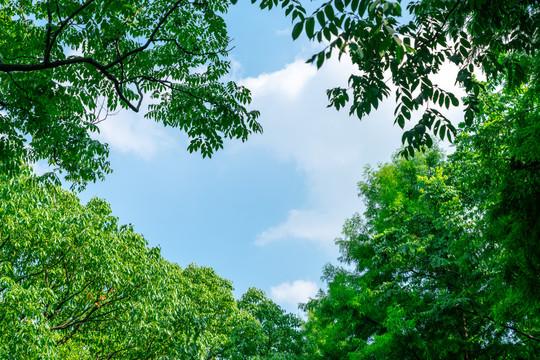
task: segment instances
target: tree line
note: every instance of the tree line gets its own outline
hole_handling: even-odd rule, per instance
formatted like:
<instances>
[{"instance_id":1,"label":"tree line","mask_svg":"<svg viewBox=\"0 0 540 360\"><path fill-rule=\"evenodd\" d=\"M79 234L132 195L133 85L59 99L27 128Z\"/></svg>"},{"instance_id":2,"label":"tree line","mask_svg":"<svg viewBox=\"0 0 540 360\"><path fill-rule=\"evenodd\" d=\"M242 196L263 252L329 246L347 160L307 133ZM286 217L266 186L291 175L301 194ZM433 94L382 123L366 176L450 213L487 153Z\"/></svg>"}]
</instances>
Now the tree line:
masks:
<instances>
[{"instance_id":1,"label":"tree line","mask_svg":"<svg viewBox=\"0 0 540 360\"><path fill-rule=\"evenodd\" d=\"M227 10L228 1L120 1L78 0L3 1L0 7L0 111L0 329L1 358L123 359L531 359L540 357L540 110L539 5L538 1L420 0L406 3L378 0L333 0L321 3L310 15L298 0L263 0L257 3L263 9L281 8L293 21L292 38L303 35L326 46L308 60L320 68L333 54L349 57L358 69L345 86L327 90L330 105L361 118L396 97L394 122L403 129L402 146L390 162L367 168L357 188L367 210L345 221L342 238L335 240L341 251L340 265L328 265L322 270L326 288L302 306L308 317L306 322L285 312L258 289L251 289L235 301L230 281L220 278L212 269L190 265L184 268L167 261L129 226L119 224L105 200L94 199L83 206L75 194L61 189L56 176L35 177L28 164L44 158L78 188L109 173L108 146L90 138L105 113L124 107L137 111L147 96L157 100L146 116L186 132L191 140L189 151L200 150L205 157L223 146L222 138L246 139L250 133L263 130L256 121L259 112L248 109L250 91L221 79L228 71L226 26L219 14ZM433 80L449 62L459 66L456 82L468 93L462 100ZM464 105L464 120L457 126L444 117L444 109ZM456 150L447 157L438 147L436 138L451 140ZM475 75L481 72L487 77L482 81Z\"/></svg>"}]
</instances>

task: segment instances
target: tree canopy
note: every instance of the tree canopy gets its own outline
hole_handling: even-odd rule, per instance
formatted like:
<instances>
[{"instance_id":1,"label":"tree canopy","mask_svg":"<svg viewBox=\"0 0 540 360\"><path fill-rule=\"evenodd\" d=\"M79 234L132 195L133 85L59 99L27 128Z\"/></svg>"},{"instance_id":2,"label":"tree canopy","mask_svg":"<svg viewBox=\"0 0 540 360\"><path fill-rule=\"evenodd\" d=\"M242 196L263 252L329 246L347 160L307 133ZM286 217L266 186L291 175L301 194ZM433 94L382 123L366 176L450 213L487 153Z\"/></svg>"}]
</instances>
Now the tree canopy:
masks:
<instances>
[{"instance_id":1,"label":"tree canopy","mask_svg":"<svg viewBox=\"0 0 540 360\"><path fill-rule=\"evenodd\" d=\"M251 289L238 301L233 298L231 282L216 275L213 269L191 264L184 268L163 259L158 248L148 248L145 238L133 232L132 226L120 225L105 201L95 198L83 206L75 195L54 185L42 183L25 168L16 176L0 175L0 332L0 358L63 359L244 359L252 358L267 359L285 356L289 359L298 358L304 351L303 335L300 328L302 322L298 317L286 313L259 290Z\"/></svg>"},{"instance_id":2,"label":"tree canopy","mask_svg":"<svg viewBox=\"0 0 540 360\"><path fill-rule=\"evenodd\" d=\"M320 67L334 54L349 57L360 73L351 75L346 86L329 89L327 93L331 105L339 110L350 104L349 113L361 118L378 108L386 98L395 99L395 122L404 130L408 121L416 117L416 123L403 134L403 155L412 155L424 146L431 147L433 142L430 132L442 139L456 137L456 128L444 114L443 109L461 105L460 101L453 93L436 82L434 76L445 70L445 65L452 63L460 67L454 82L466 90L468 96L462 102L465 107L464 121L469 126L480 109L478 96L484 85L476 79L475 72L482 72L491 80L498 80L503 73L512 73L510 81L520 82L524 73L522 64L519 59L519 54L534 55L540 47L540 6L537 0L486 1L478 0L426 0L410 1L362 0L333 0L322 2L310 16L300 0L260 0L260 7L268 10L280 5L293 20L292 38L296 39L303 33L311 40L325 45L324 49L312 56L308 61Z\"/></svg>"},{"instance_id":3,"label":"tree canopy","mask_svg":"<svg viewBox=\"0 0 540 360\"><path fill-rule=\"evenodd\" d=\"M520 58L527 82L514 87L507 77L504 87L489 83L479 94L478 112L471 125L461 124L456 141L456 150L447 160L435 149L408 161L400 157L375 169L369 167L359 185L359 193L364 198L366 210L363 216L356 214L345 223L342 239L337 240L345 267L328 265L323 272L329 289L304 307L311 313L306 332L317 345L319 357L326 359L355 358L515 359L537 358L540 354L540 281L538 277L540 266L540 212L540 140L540 98L538 90L538 56Z\"/></svg>"},{"instance_id":4,"label":"tree canopy","mask_svg":"<svg viewBox=\"0 0 540 360\"><path fill-rule=\"evenodd\" d=\"M415 127L403 133L403 147L389 163L367 168L358 188L366 209L345 222L342 238L336 240L342 265L327 265L323 273L328 288L303 306L309 316L307 322L287 313L259 290L252 287L236 301L231 282L218 276L213 269L192 264L183 268L166 260L128 225L120 225L106 202L96 198L83 205L75 194L33 175L27 162L44 158L67 173L67 179L81 185L108 173L107 146L91 138L103 114L123 107L139 112L148 96L151 100L147 117L184 130L192 140L189 148L209 156L227 138L245 139L251 131L260 131L256 111L248 111L249 90L221 80L230 68L226 58L229 40L220 13L227 11L228 2L62 0L24 1L0 0L0 117L0 357L10 359L290 359L530 359L540 357L540 111L539 1L425 0L408 2L405 15L398 0L331 0L322 4L309 16L298 0L261 0L262 8L281 6L294 22L293 39L303 33L327 47L309 60L319 67L336 52L351 59L361 72L350 76L348 87L328 90L330 105L340 109L351 103L350 112L362 118L394 94L397 104L394 120L402 127L422 110ZM456 128L440 110L461 104L456 96L431 80L450 61L460 68L455 81L466 89L464 121ZM454 138L455 151L446 157L427 131L441 138ZM488 76L484 83L475 78L477 68Z\"/></svg>"},{"instance_id":5,"label":"tree canopy","mask_svg":"<svg viewBox=\"0 0 540 360\"><path fill-rule=\"evenodd\" d=\"M230 42L224 21L219 14L226 12L230 2L221 0L199 1L177 0L156 1L52 0L30 1L6 0L0 2L0 118L0 159L5 166L16 168L15 162L22 160L32 162L44 159L55 168L66 172L66 179L79 185L102 178L111 170L107 160L108 146L92 138L91 134L98 131L97 124L113 112L123 108L138 112L147 104L149 109L145 117L186 132L190 140L189 151L201 151L204 157L223 146L223 138L246 140L250 132L262 132L262 127L257 122L258 112L245 109L251 100L249 91L231 81L222 82L230 67L227 57Z\"/></svg>"}]
</instances>

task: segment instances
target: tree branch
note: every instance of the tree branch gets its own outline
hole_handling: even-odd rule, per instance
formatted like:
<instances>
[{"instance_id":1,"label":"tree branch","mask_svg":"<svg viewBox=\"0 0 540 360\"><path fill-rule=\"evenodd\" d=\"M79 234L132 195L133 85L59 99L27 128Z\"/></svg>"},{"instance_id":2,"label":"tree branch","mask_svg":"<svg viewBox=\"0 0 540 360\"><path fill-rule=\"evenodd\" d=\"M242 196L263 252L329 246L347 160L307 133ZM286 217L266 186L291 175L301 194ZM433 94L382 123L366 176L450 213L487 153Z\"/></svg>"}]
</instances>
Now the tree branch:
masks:
<instances>
[{"instance_id":1,"label":"tree branch","mask_svg":"<svg viewBox=\"0 0 540 360\"><path fill-rule=\"evenodd\" d=\"M111 73L107 69L108 67L89 57L75 57L68 59L55 61L46 63L44 62L36 64L0 64L0 72L4 72L8 73L14 71L29 72L55 68L68 65L81 64L90 64L96 68L108 79L112 82L117 93L121 100L125 102L129 108L136 112L139 112L139 107L134 106L125 96L122 91L120 81Z\"/></svg>"},{"instance_id":2,"label":"tree branch","mask_svg":"<svg viewBox=\"0 0 540 360\"><path fill-rule=\"evenodd\" d=\"M132 81L137 78L143 79L148 81L153 82L159 83L168 88L171 90L181 92L194 98L204 102L212 105L216 105L215 103L210 100L196 95L189 91L173 86L173 84L171 81L158 79L153 77L146 76L142 75L144 76L139 76L135 78L128 79L128 81Z\"/></svg>"},{"instance_id":3,"label":"tree branch","mask_svg":"<svg viewBox=\"0 0 540 360\"><path fill-rule=\"evenodd\" d=\"M455 11L462 0L457 0L453 7L450 10L447 14L438 30L433 35L430 39L428 39L424 42L420 42L418 50L422 50L426 46L432 42L439 36L447 22L450 17L451 14Z\"/></svg>"},{"instance_id":4,"label":"tree branch","mask_svg":"<svg viewBox=\"0 0 540 360\"><path fill-rule=\"evenodd\" d=\"M67 18L62 22L61 22L60 26L54 34L44 53L44 63L48 63L50 58L50 54L54 45L55 42L59 35L74 17L86 8L92 3L96 0L87 0L83 5L76 10Z\"/></svg>"},{"instance_id":5,"label":"tree branch","mask_svg":"<svg viewBox=\"0 0 540 360\"><path fill-rule=\"evenodd\" d=\"M476 311L472 311L464 309L458 306L457 309L466 313L467 313L484 318L493 322L503 327L514 331L519 334L524 336L529 339L533 340L537 342L540 342L540 338L538 338L514 327L503 323L498 322L493 318L487 315L483 315L479 313Z\"/></svg>"},{"instance_id":6,"label":"tree branch","mask_svg":"<svg viewBox=\"0 0 540 360\"><path fill-rule=\"evenodd\" d=\"M126 53L116 60L111 63L105 67L105 71L116 65L120 63L127 58L137 53L145 50L154 41L154 38L161 26L165 23L167 19L178 7L183 0L178 0L161 19L156 26L149 37L145 44Z\"/></svg>"},{"instance_id":7,"label":"tree branch","mask_svg":"<svg viewBox=\"0 0 540 360\"><path fill-rule=\"evenodd\" d=\"M7 236L0 246L0 249L2 249L7 243L10 239L10 234L7 235ZM2 103L3 102L0 102L0 106Z\"/></svg>"},{"instance_id":8,"label":"tree branch","mask_svg":"<svg viewBox=\"0 0 540 360\"><path fill-rule=\"evenodd\" d=\"M236 47L233 47L229 49L224 49L219 51L213 52L207 52L201 53L193 52L180 45L176 39L164 39L158 38L160 39L155 39L154 41L170 42L174 42L177 47L185 53L190 55L197 56L206 56L211 55L226 54L235 48Z\"/></svg>"}]
</instances>

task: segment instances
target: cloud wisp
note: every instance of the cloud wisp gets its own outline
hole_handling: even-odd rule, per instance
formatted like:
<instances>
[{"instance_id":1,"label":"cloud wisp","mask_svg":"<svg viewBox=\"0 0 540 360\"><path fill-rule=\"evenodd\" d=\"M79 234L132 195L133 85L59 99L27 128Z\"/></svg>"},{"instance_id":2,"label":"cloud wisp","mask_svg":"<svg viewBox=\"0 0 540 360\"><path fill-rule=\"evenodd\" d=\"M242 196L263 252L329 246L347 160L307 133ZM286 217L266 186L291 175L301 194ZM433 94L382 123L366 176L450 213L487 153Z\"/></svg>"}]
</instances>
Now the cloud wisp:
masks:
<instances>
[{"instance_id":1,"label":"cloud wisp","mask_svg":"<svg viewBox=\"0 0 540 360\"><path fill-rule=\"evenodd\" d=\"M333 248L334 237L339 236L344 220L362 209L362 204L357 195L356 183L361 179L365 165L388 161L401 144L402 131L397 125L393 126L395 102L390 99L386 100L379 109L360 121L357 117L350 117L346 108L340 111L327 108L326 89L346 85L349 75L355 72L354 66L343 57L341 61L331 59L319 70L300 59L276 72L241 80L242 84L253 91L253 107L261 110L261 122L265 131L262 136L252 138L246 147L253 146L263 148L281 161L293 161L305 180L308 197L303 207L290 210L285 221L263 230L258 235L254 243L263 246L278 241L301 239L312 241L326 248ZM438 80L447 89L453 88L454 71L447 71L448 76ZM454 109L448 116L458 119L462 116L461 109Z\"/></svg>"},{"instance_id":2,"label":"cloud wisp","mask_svg":"<svg viewBox=\"0 0 540 360\"><path fill-rule=\"evenodd\" d=\"M116 114L107 116L109 117L99 124L99 133L92 136L99 140L107 143L113 148L123 153L132 153L146 160L150 160L161 151L175 148L179 145L179 141L166 131L160 123L144 118L143 114L148 110L145 108L139 113L134 113L126 110L122 110Z\"/></svg>"},{"instance_id":3,"label":"cloud wisp","mask_svg":"<svg viewBox=\"0 0 540 360\"><path fill-rule=\"evenodd\" d=\"M297 307L301 303L306 303L310 298L314 298L318 291L318 287L316 283L309 281L301 280L297 280L293 282L285 282L270 288L270 297L276 302L288 307Z\"/></svg>"}]
</instances>

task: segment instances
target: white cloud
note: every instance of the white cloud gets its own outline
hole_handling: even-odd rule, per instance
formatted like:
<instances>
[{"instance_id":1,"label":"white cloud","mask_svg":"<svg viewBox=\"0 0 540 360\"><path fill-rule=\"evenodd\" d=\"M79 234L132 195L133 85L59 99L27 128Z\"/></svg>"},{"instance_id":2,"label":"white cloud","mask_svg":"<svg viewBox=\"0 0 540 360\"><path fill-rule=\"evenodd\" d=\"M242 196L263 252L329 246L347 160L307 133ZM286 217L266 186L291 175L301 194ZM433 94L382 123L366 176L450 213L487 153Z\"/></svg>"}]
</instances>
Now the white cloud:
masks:
<instances>
[{"instance_id":1,"label":"white cloud","mask_svg":"<svg viewBox=\"0 0 540 360\"><path fill-rule=\"evenodd\" d=\"M316 75L316 69L311 66L306 66L303 61L298 61L289 64L283 69L270 74L262 74L255 78L248 78L242 81L243 84L259 97L271 94L277 95L283 99L295 100L303 89L308 81Z\"/></svg>"},{"instance_id":2,"label":"white cloud","mask_svg":"<svg viewBox=\"0 0 540 360\"><path fill-rule=\"evenodd\" d=\"M339 233L339 229L332 225L340 226L345 218L336 218L332 211L324 209L313 209L305 210L291 209L289 213L287 220L283 223L269 228L261 232L256 239L255 243L260 246L265 245L274 241L289 237L307 239L321 243L326 243L330 240L334 239Z\"/></svg>"},{"instance_id":3,"label":"white cloud","mask_svg":"<svg viewBox=\"0 0 540 360\"><path fill-rule=\"evenodd\" d=\"M253 106L262 112L261 122L264 128L264 135L250 139L247 146L262 147L283 161L293 161L304 177L308 191L307 203L301 208L291 209L285 221L260 232L256 240L257 245L265 245L275 241L290 239L308 239L326 247L340 234L344 220L360 209L361 203L357 197L356 184L361 177L364 166L368 163L387 160L393 151L399 146L401 132L392 126L392 108L381 109L377 114L361 121L348 115L347 111L338 112L327 107L326 89L348 83L347 79L353 70L352 65L334 60L317 72L315 67L298 60L281 71L244 80L244 84L253 91ZM294 89L294 94L287 95L287 89ZM299 78L301 86L297 83Z\"/></svg>"},{"instance_id":4,"label":"white cloud","mask_svg":"<svg viewBox=\"0 0 540 360\"><path fill-rule=\"evenodd\" d=\"M110 116L104 121L99 124L100 133L93 136L99 140L108 143L113 148L125 153L133 153L145 159L150 159L160 151L165 149L174 148L178 145L174 137L167 133L162 124L159 124L154 121L145 118L141 115L147 111L145 109L139 113L135 113L125 110L115 115Z\"/></svg>"},{"instance_id":5,"label":"white cloud","mask_svg":"<svg viewBox=\"0 0 540 360\"><path fill-rule=\"evenodd\" d=\"M292 29L290 26L289 28L281 29L275 31L276 35L283 36L290 36L292 31Z\"/></svg>"},{"instance_id":6,"label":"white cloud","mask_svg":"<svg viewBox=\"0 0 540 360\"><path fill-rule=\"evenodd\" d=\"M296 306L300 303L306 303L311 298L315 297L318 291L318 287L316 283L309 281L297 280L292 283L288 282L282 283L270 289L271 297L274 301L286 307Z\"/></svg>"},{"instance_id":7,"label":"white cloud","mask_svg":"<svg viewBox=\"0 0 540 360\"><path fill-rule=\"evenodd\" d=\"M356 69L343 57L341 62L332 59L319 71L302 60L298 60L279 71L242 80L241 83L253 91L253 107L260 110L264 134L250 139L244 149L253 146L263 148L281 160L294 162L305 179L307 190L307 201L302 207L290 210L286 220L260 232L254 242L261 246L277 241L296 239L307 239L335 252L333 241L340 233L344 220L363 208L357 196L356 184L361 178L365 165L388 161L401 144L402 129L393 125L394 101L386 100L379 109L361 121L355 117L349 117L347 109L339 111L327 108L326 89L338 86L346 86L348 78ZM458 118L462 115L460 110L450 113L451 117ZM455 76L441 79L448 86Z\"/></svg>"},{"instance_id":8,"label":"white cloud","mask_svg":"<svg viewBox=\"0 0 540 360\"><path fill-rule=\"evenodd\" d=\"M40 161L32 163L30 165L33 170L34 174L38 175L39 176L43 175L46 173L54 171L54 167L48 165L46 161L44 160L40 160Z\"/></svg>"}]
</instances>

